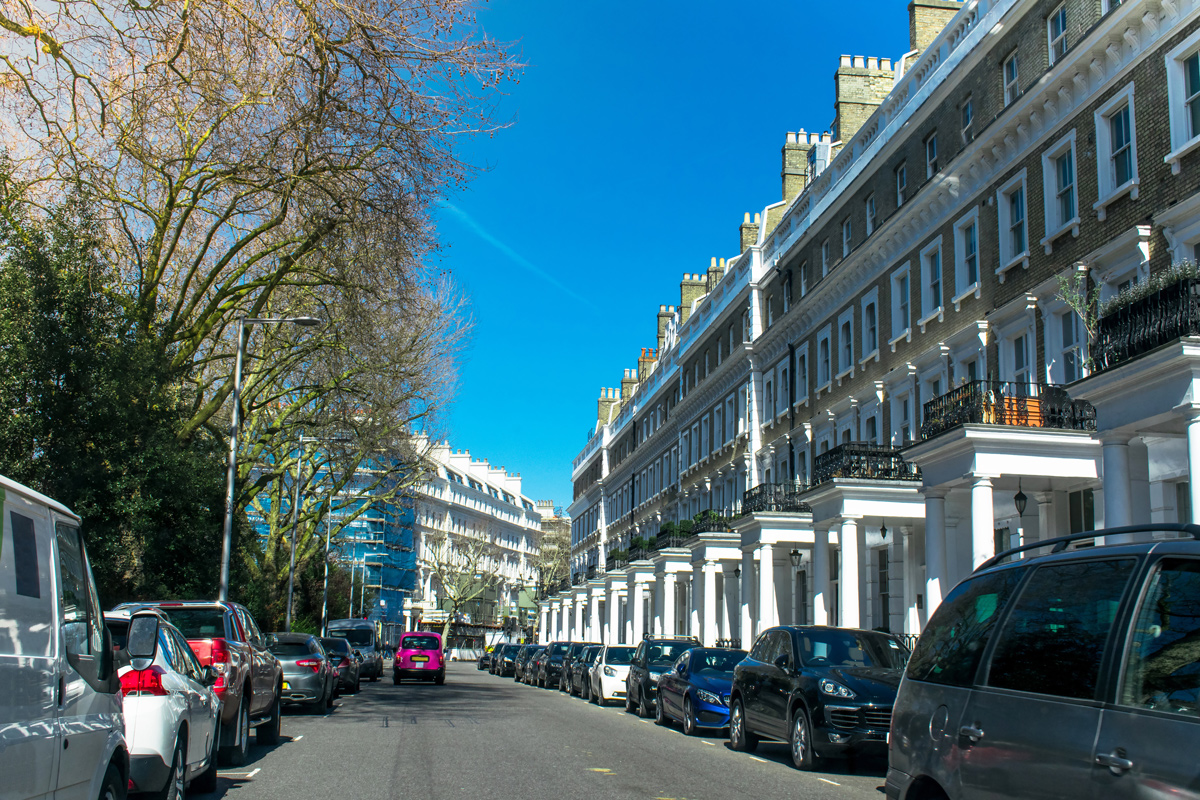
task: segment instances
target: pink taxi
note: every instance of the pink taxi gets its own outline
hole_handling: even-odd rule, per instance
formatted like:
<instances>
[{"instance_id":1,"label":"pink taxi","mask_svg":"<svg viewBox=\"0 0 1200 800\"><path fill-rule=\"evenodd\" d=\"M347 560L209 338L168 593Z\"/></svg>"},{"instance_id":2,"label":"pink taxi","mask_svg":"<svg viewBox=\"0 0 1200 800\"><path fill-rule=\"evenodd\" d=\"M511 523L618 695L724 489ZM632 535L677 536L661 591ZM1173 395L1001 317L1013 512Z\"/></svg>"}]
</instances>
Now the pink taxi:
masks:
<instances>
[{"instance_id":1,"label":"pink taxi","mask_svg":"<svg viewBox=\"0 0 1200 800\"><path fill-rule=\"evenodd\" d=\"M432 681L440 685L445 681L446 668L441 635L433 632L407 632L402 634L397 647L393 664L393 682L398 686L404 678Z\"/></svg>"}]
</instances>

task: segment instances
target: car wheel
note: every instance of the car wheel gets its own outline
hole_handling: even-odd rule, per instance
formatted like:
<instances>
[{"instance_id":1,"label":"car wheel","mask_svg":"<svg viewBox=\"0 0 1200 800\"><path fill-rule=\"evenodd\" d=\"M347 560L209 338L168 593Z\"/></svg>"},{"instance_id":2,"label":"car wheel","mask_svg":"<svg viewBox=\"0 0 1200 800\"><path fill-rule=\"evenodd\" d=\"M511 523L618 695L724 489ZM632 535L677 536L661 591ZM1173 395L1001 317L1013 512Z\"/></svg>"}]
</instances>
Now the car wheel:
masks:
<instances>
[{"instance_id":1,"label":"car wheel","mask_svg":"<svg viewBox=\"0 0 1200 800\"><path fill-rule=\"evenodd\" d=\"M743 752L752 752L757 748L758 738L747 730L741 698L734 700L731 708L730 739L731 747L735 750Z\"/></svg>"},{"instance_id":2,"label":"car wheel","mask_svg":"<svg viewBox=\"0 0 1200 800\"><path fill-rule=\"evenodd\" d=\"M355 682L352 688L352 693L356 694L361 691L361 675L357 675Z\"/></svg>"},{"instance_id":3,"label":"car wheel","mask_svg":"<svg viewBox=\"0 0 1200 800\"><path fill-rule=\"evenodd\" d=\"M690 696L685 699L683 714L683 728L685 735L692 736L697 733L697 727L695 717L694 708Z\"/></svg>"},{"instance_id":4,"label":"car wheel","mask_svg":"<svg viewBox=\"0 0 1200 800\"><path fill-rule=\"evenodd\" d=\"M401 685L402 680L398 674L393 674L393 683L398 686Z\"/></svg>"},{"instance_id":5,"label":"car wheel","mask_svg":"<svg viewBox=\"0 0 1200 800\"><path fill-rule=\"evenodd\" d=\"M185 739L177 737L172 758L171 764L166 783L162 789L149 795L154 800L183 800L185 791L186 753L186 746Z\"/></svg>"},{"instance_id":6,"label":"car wheel","mask_svg":"<svg viewBox=\"0 0 1200 800\"><path fill-rule=\"evenodd\" d=\"M204 794L215 792L217 788L217 750L215 737L209 754L208 765L205 771L192 780L188 787L189 792ZM263 743L262 734L263 727L256 729L256 739L259 743ZM278 713L278 700L276 709Z\"/></svg>"},{"instance_id":7,"label":"car wheel","mask_svg":"<svg viewBox=\"0 0 1200 800\"><path fill-rule=\"evenodd\" d=\"M278 686L275 698L271 711L271 721L260 725L255 730L255 740L258 745L274 745L279 743L281 724L281 703Z\"/></svg>"},{"instance_id":8,"label":"car wheel","mask_svg":"<svg viewBox=\"0 0 1200 800\"><path fill-rule=\"evenodd\" d=\"M634 709L632 702L632 692L627 683L627 687L625 699L625 709L626 713L632 713Z\"/></svg>"},{"instance_id":9,"label":"car wheel","mask_svg":"<svg viewBox=\"0 0 1200 800\"><path fill-rule=\"evenodd\" d=\"M638 716L642 718L648 718L650 715L650 708L646 701L645 694L640 688L637 707Z\"/></svg>"},{"instance_id":10,"label":"car wheel","mask_svg":"<svg viewBox=\"0 0 1200 800\"><path fill-rule=\"evenodd\" d=\"M240 766L245 763L248 754L249 744L249 720L248 705L244 697L240 703L237 718L237 723L233 732L234 742L222 748L222 761L231 766Z\"/></svg>"},{"instance_id":11,"label":"car wheel","mask_svg":"<svg viewBox=\"0 0 1200 800\"><path fill-rule=\"evenodd\" d=\"M127 783L122 780L120 771L115 764L110 764L107 768L98 796L98 800L125 800L127 793Z\"/></svg>"},{"instance_id":12,"label":"car wheel","mask_svg":"<svg viewBox=\"0 0 1200 800\"><path fill-rule=\"evenodd\" d=\"M807 771L816 768L816 757L813 749L812 730L807 711L802 707L798 707L793 714L790 737L790 748L793 765L798 769Z\"/></svg>"},{"instance_id":13,"label":"car wheel","mask_svg":"<svg viewBox=\"0 0 1200 800\"><path fill-rule=\"evenodd\" d=\"M335 683L327 693L325 706L326 710L333 709L335 700L337 695L337 684Z\"/></svg>"},{"instance_id":14,"label":"car wheel","mask_svg":"<svg viewBox=\"0 0 1200 800\"><path fill-rule=\"evenodd\" d=\"M592 701L598 706L602 706L606 705L606 699L603 694L603 685L601 684L598 688L590 692Z\"/></svg>"},{"instance_id":15,"label":"car wheel","mask_svg":"<svg viewBox=\"0 0 1200 800\"><path fill-rule=\"evenodd\" d=\"M439 671L435 679L435 685L444 685L446 676L444 671Z\"/></svg>"},{"instance_id":16,"label":"car wheel","mask_svg":"<svg viewBox=\"0 0 1200 800\"><path fill-rule=\"evenodd\" d=\"M664 726L669 726L669 720L664 709L665 705L661 693L655 705L655 721L657 725Z\"/></svg>"}]
</instances>

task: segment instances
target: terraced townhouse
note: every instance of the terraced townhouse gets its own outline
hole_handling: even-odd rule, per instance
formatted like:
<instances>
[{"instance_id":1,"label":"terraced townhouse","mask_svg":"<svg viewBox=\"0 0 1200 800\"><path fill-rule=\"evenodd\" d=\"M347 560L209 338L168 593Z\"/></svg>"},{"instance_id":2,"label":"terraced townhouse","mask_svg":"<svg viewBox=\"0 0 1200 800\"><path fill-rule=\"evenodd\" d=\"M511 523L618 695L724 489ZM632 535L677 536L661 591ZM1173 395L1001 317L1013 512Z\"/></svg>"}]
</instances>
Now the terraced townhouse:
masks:
<instances>
[{"instance_id":1,"label":"terraced townhouse","mask_svg":"<svg viewBox=\"0 0 1200 800\"><path fill-rule=\"evenodd\" d=\"M1200 4L1195 0L917 0L909 6L911 50L896 60L844 56L835 73L835 121L829 133L788 133L782 152L782 197L740 225L740 251L682 279L678 305L659 306L656 340L614 388L602 390L594 432L573 462L572 573L541 608L541 638L635 643L648 633L694 635L707 644L751 639L775 623L834 624L916 635L952 585L1001 549L1072 532L1136 523L1190 521L1200 490L1188 477L1200 464L1200 285L1195 268L1200 229Z\"/></svg>"}]
</instances>

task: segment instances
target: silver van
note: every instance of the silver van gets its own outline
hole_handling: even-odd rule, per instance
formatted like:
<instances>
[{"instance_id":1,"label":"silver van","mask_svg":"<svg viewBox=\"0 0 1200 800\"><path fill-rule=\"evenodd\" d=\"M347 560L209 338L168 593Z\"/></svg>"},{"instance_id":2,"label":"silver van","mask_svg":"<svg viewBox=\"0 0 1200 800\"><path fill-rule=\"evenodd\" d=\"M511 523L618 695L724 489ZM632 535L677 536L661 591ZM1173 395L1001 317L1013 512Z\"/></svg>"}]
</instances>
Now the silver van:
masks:
<instances>
[{"instance_id":1,"label":"silver van","mask_svg":"<svg viewBox=\"0 0 1200 800\"><path fill-rule=\"evenodd\" d=\"M0 771L5 799L52 798L59 800L120 800L126 796L128 766L119 678L115 672L111 639L104 622L77 516L60 503L0 475L0 498L3 504L3 524L0 539Z\"/></svg>"},{"instance_id":2,"label":"silver van","mask_svg":"<svg viewBox=\"0 0 1200 800\"><path fill-rule=\"evenodd\" d=\"M1052 798L1056 800L1197 797L1200 784L1200 540L1200 525L1163 524L1087 532L1023 545L984 563L946 597L928 622L909 660L893 711L885 792L891 800L971 800L978 798ZM1096 538L1117 536L1137 542L1094 546Z\"/></svg>"}]
</instances>

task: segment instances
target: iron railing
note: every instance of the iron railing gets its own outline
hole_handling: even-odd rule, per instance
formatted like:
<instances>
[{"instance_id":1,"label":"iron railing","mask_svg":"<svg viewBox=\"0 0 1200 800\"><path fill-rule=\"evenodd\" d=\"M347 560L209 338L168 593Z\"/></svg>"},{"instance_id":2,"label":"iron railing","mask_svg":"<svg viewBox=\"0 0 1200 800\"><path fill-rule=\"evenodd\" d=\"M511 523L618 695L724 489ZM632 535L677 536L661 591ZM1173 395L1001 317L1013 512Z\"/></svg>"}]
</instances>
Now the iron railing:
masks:
<instances>
[{"instance_id":1,"label":"iron railing","mask_svg":"<svg viewBox=\"0 0 1200 800\"><path fill-rule=\"evenodd\" d=\"M650 557L652 550L648 550L640 547L631 547L628 552L628 561L631 562L640 560L644 560Z\"/></svg>"},{"instance_id":2,"label":"iron railing","mask_svg":"<svg viewBox=\"0 0 1200 800\"><path fill-rule=\"evenodd\" d=\"M899 448L878 446L873 444L860 442L849 442L837 446L814 458L812 486L816 486L837 478L851 478L888 481L919 481L921 477L920 468L903 460Z\"/></svg>"},{"instance_id":3,"label":"iron railing","mask_svg":"<svg viewBox=\"0 0 1200 800\"><path fill-rule=\"evenodd\" d=\"M716 532L727 532L730 526L730 522L729 518L717 516L718 517L708 517L695 522L691 532L693 536L701 533Z\"/></svg>"},{"instance_id":4,"label":"iron railing","mask_svg":"<svg viewBox=\"0 0 1200 800\"><path fill-rule=\"evenodd\" d=\"M1111 312L1099 320L1097 335L1090 349L1093 367L1097 372L1109 369L1183 336L1200 334L1200 279L1188 277Z\"/></svg>"},{"instance_id":5,"label":"iron railing","mask_svg":"<svg viewBox=\"0 0 1200 800\"><path fill-rule=\"evenodd\" d=\"M730 639L721 639L717 640L714 646L717 648L732 649L741 649L741 642L740 638L732 638Z\"/></svg>"},{"instance_id":6,"label":"iron railing","mask_svg":"<svg viewBox=\"0 0 1200 800\"><path fill-rule=\"evenodd\" d=\"M893 636L900 640L910 653L913 651L919 638L920 634L900 633L894 633Z\"/></svg>"},{"instance_id":7,"label":"iron railing","mask_svg":"<svg viewBox=\"0 0 1200 800\"><path fill-rule=\"evenodd\" d=\"M921 428L922 439L927 440L955 427L965 424L985 424L1090 431L1096 431L1095 408L1085 400L1072 400L1063 387L982 380L974 380L924 403L924 421Z\"/></svg>"},{"instance_id":8,"label":"iron railing","mask_svg":"<svg viewBox=\"0 0 1200 800\"><path fill-rule=\"evenodd\" d=\"M595 579L599 576L598 566L593 564L587 567L586 574L586 579L591 580Z\"/></svg>"},{"instance_id":9,"label":"iron railing","mask_svg":"<svg viewBox=\"0 0 1200 800\"><path fill-rule=\"evenodd\" d=\"M558 591L565 591L569 589L573 584L571 578L565 577L559 582Z\"/></svg>"},{"instance_id":10,"label":"iron railing","mask_svg":"<svg viewBox=\"0 0 1200 800\"><path fill-rule=\"evenodd\" d=\"M684 543L689 537L689 535L658 534L654 544L654 550L660 550L666 548L675 548L682 547Z\"/></svg>"},{"instance_id":11,"label":"iron railing","mask_svg":"<svg viewBox=\"0 0 1200 800\"><path fill-rule=\"evenodd\" d=\"M811 507L800 499L800 495L806 488L796 481L782 484L761 484L744 492L741 509L743 515L766 512L811 512Z\"/></svg>"}]
</instances>

